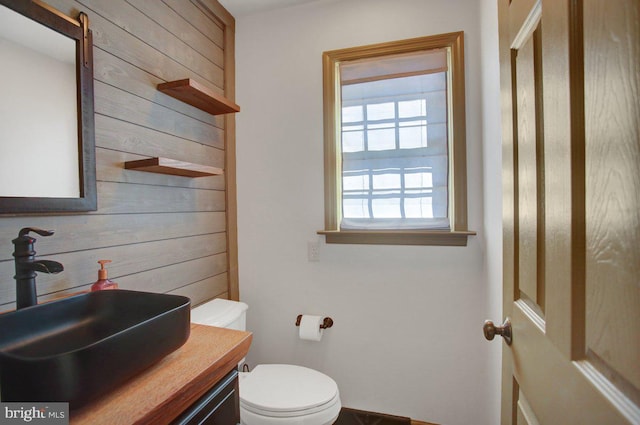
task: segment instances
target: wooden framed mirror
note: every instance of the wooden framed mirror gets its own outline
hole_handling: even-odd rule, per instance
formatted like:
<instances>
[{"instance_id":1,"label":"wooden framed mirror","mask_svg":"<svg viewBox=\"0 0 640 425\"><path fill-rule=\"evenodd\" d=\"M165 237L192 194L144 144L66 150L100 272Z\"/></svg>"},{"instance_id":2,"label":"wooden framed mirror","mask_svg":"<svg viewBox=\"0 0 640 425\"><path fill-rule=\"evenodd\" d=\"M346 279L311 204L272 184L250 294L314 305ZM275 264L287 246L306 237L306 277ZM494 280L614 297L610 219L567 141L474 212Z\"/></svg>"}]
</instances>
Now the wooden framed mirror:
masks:
<instances>
[{"instance_id":1,"label":"wooden framed mirror","mask_svg":"<svg viewBox=\"0 0 640 425\"><path fill-rule=\"evenodd\" d=\"M88 27L88 17L81 12L76 20L69 17L38 0L20 1L0 0L0 55L3 65L0 70L0 114L2 121L0 128L0 214L74 212L97 210L94 114L92 35Z\"/></svg>"}]
</instances>

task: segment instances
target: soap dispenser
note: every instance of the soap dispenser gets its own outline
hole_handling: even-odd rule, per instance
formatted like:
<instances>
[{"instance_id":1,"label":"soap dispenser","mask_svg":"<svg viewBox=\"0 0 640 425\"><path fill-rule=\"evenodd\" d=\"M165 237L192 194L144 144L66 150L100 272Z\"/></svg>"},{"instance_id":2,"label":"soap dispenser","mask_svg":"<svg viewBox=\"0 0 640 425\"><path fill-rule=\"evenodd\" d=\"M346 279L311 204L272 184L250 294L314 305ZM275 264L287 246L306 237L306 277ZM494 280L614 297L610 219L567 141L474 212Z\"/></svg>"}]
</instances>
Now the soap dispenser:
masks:
<instances>
[{"instance_id":1,"label":"soap dispenser","mask_svg":"<svg viewBox=\"0 0 640 425\"><path fill-rule=\"evenodd\" d=\"M105 264L111 263L111 260L99 260L98 262L101 266L98 272L98 280L91 287L91 291L105 290L116 289L118 288L118 284L112 281L107 278L107 269L105 269Z\"/></svg>"}]
</instances>

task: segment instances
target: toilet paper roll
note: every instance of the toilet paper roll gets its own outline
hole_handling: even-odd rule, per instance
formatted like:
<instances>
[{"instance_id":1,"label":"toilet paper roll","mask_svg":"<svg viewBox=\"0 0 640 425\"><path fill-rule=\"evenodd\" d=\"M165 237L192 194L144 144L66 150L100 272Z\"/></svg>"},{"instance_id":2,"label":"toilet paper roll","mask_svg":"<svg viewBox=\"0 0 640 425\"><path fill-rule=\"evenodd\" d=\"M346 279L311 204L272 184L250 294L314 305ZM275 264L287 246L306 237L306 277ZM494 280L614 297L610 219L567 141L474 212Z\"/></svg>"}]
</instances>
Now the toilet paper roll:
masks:
<instances>
[{"instance_id":1,"label":"toilet paper roll","mask_svg":"<svg viewBox=\"0 0 640 425\"><path fill-rule=\"evenodd\" d=\"M323 322L323 317L314 315L303 315L300 322L299 331L299 335L300 339L314 341L320 341L322 337L323 331L320 326Z\"/></svg>"}]
</instances>

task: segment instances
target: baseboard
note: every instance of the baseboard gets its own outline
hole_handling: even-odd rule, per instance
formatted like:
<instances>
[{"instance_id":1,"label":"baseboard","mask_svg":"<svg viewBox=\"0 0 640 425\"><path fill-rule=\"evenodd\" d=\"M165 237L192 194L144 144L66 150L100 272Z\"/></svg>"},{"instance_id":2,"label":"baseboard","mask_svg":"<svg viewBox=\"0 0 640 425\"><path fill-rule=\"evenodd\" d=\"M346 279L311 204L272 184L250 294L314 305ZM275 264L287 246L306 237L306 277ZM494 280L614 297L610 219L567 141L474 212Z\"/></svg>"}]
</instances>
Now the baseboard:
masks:
<instances>
[{"instance_id":1,"label":"baseboard","mask_svg":"<svg viewBox=\"0 0 640 425\"><path fill-rule=\"evenodd\" d=\"M434 423L413 420L407 417L397 416L374 412L359 410L343 407L337 420L333 425L439 425Z\"/></svg>"},{"instance_id":2,"label":"baseboard","mask_svg":"<svg viewBox=\"0 0 640 425\"><path fill-rule=\"evenodd\" d=\"M381 413L358 410L343 407L337 420L333 425L411 425L411 419L407 417L395 416Z\"/></svg>"}]
</instances>

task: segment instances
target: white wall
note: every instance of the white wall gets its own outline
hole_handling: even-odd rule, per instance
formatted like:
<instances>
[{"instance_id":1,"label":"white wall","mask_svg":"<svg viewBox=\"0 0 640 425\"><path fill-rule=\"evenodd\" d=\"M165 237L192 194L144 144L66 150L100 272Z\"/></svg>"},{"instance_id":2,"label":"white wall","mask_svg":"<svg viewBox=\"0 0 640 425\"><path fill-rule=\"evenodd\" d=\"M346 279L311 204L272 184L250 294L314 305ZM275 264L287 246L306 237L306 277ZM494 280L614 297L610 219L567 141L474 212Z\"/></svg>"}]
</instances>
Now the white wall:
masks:
<instances>
[{"instance_id":1,"label":"white wall","mask_svg":"<svg viewBox=\"0 0 640 425\"><path fill-rule=\"evenodd\" d=\"M237 102L243 110L237 115L239 261L241 299L249 304L248 328L255 334L248 360L250 364L280 362L305 365L326 372L338 382L344 406L405 416L445 424L495 424L499 409L496 349L482 338L481 326L484 319L496 317L495 284L488 283L487 275L495 276L500 236L494 219L485 224L485 214L499 214L500 206L484 207L483 181L495 183L495 171L483 173L483 166L495 166L495 155L483 162L483 155L495 148L483 147L483 138L491 137L491 112L483 113L483 89L491 89L491 78L483 75L480 48L492 49L489 41L481 46L480 3L476 0L325 0L304 5L237 18L236 48ZM321 55L323 51L455 31L465 30L469 217L470 228L479 232L466 247L437 247L328 245L315 232L323 227L323 160ZM319 343L298 340L294 321L299 312L331 316L336 322ZM307 241L320 239L320 262L307 262ZM496 203L494 194L486 199Z\"/></svg>"}]
</instances>

